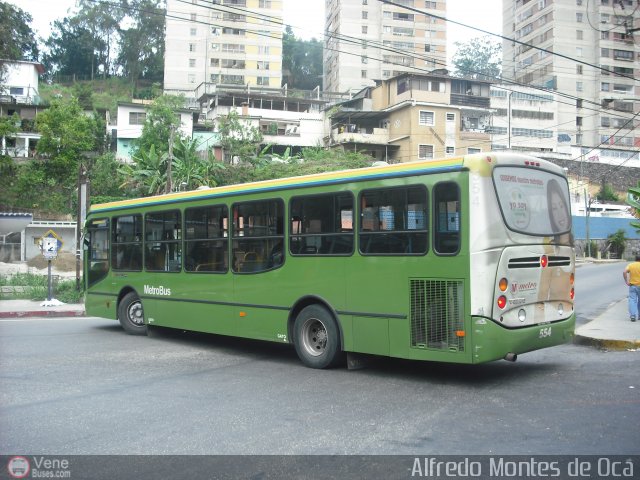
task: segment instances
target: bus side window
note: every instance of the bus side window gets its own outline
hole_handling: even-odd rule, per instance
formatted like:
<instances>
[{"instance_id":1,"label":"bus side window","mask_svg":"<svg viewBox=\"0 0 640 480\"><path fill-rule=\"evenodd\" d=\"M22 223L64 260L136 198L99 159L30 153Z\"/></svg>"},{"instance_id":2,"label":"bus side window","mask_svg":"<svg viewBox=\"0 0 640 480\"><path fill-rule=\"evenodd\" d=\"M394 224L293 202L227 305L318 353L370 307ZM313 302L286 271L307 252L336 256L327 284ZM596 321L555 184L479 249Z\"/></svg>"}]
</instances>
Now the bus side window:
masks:
<instances>
[{"instance_id":1,"label":"bus side window","mask_svg":"<svg viewBox=\"0 0 640 480\"><path fill-rule=\"evenodd\" d=\"M232 270L237 273L257 273L272 270L279 267L283 264L282 246L284 241L283 227L284 223L284 203L279 200L266 200L234 204L232 208L233 213L232 236Z\"/></svg>"},{"instance_id":2,"label":"bus side window","mask_svg":"<svg viewBox=\"0 0 640 480\"><path fill-rule=\"evenodd\" d=\"M361 193L360 202L361 207L359 229L359 250L362 255L425 255L428 249L428 237L426 212L427 200L427 189L422 185L365 190Z\"/></svg>"},{"instance_id":3,"label":"bus side window","mask_svg":"<svg viewBox=\"0 0 640 480\"><path fill-rule=\"evenodd\" d=\"M226 205L210 205L210 206L190 208L185 210L185 271L190 272L227 273L228 268L228 209Z\"/></svg>"},{"instance_id":4,"label":"bus side window","mask_svg":"<svg viewBox=\"0 0 640 480\"><path fill-rule=\"evenodd\" d=\"M330 194L310 195L292 197L290 205L290 239L289 248L292 255L310 256L323 255L350 255L353 251L354 238L353 231L353 197L351 193L344 192Z\"/></svg>"},{"instance_id":5,"label":"bus side window","mask_svg":"<svg viewBox=\"0 0 640 480\"><path fill-rule=\"evenodd\" d=\"M437 253L449 255L458 253L460 246L460 190L458 184L451 182L438 183L434 188L434 220L435 224L434 241L434 247Z\"/></svg>"},{"instance_id":6,"label":"bus side window","mask_svg":"<svg viewBox=\"0 0 640 480\"><path fill-rule=\"evenodd\" d=\"M109 269L109 219L100 219L98 220L93 220L89 223L86 237L88 254L87 258L88 262L88 269L87 274L89 286L93 285L107 276Z\"/></svg>"},{"instance_id":7,"label":"bus side window","mask_svg":"<svg viewBox=\"0 0 640 480\"><path fill-rule=\"evenodd\" d=\"M113 270L136 271L140 271L142 263L142 216L138 214L118 217L113 218L112 225L112 249L111 262Z\"/></svg>"}]
</instances>

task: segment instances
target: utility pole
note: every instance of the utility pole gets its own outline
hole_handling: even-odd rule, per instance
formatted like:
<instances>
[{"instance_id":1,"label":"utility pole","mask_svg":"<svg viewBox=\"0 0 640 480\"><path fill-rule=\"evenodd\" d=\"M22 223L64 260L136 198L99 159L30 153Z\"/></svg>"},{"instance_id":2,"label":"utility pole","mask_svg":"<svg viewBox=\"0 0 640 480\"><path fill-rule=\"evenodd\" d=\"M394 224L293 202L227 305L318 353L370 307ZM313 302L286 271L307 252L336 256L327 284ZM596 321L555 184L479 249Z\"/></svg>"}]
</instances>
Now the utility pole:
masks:
<instances>
[{"instance_id":1,"label":"utility pole","mask_svg":"<svg viewBox=\"0 0 640 480\"><path fill-rule=\"evenodd\" d=\"M165 193L171 193L172 189L172 169L173 153L173 149L175 129L175 125L171 124L170 128L169 149L168 153L167 176L167 181L165 191Z\"/></svg>"}]
</instances>

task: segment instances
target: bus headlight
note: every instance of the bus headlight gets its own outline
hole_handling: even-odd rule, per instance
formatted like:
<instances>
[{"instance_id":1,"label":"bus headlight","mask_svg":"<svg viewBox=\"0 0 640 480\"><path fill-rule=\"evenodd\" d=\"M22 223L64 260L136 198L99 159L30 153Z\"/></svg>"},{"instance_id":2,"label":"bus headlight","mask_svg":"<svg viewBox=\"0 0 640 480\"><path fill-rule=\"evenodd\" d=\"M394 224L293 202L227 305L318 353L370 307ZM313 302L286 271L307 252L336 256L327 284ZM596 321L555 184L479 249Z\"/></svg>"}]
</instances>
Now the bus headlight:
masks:
<instances>
[{"instance_id":1,"label":"bus headlight","mask_svg":"<svg viewBox=\"0 0 640 480\"><path fill-rule=\"evenodd\" d=\"M524 322L526 321L526 312L524 309L520 309L518 312L518 320L523 323Z\"/></svg>"}]
</instances>

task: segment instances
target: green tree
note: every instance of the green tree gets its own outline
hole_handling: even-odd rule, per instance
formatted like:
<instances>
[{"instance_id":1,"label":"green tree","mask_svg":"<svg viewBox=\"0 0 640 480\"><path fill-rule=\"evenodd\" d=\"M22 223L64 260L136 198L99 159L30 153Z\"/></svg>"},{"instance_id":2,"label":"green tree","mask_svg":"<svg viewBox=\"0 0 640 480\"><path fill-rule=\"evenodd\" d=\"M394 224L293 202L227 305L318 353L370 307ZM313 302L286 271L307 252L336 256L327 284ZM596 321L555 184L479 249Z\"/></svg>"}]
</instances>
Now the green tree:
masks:
<instances>
[{"instance_id":1,"label":"green tree","mask_svg":"<svg viewBox=\"0 0 640 480\"><path fill-rule=\"evenodd\" d=\"M144 152L149 152L152 146L159 155L169 152L169 141L172 129L174 130L174 141L180 137L180 116L175 112L184 106L184 100L183 96L163 95L156 98L152 104L147 108L146 117L141 136L134 142L135 150L133 156L138 157Z\"/></svg>"},{"instance_id":2,"label":"green tree","mask_svg":"<svg viewBox=\"0 0 640 480\"><path fill-rule=\"evenodd\" d=\"M621 258L625 250L627 238L626 238L624 229L620 229L613 234L607 236L607 250L616 257Z\"/></svg>"},{"instance_id":3,"label":"green tree","mask_svg":"<svg viewBox=\"0 0 640 480\"><path fill-rule=\"evenodd\" d=\"M290 26L287 26L283 35L283 83L285 83L291 88L310 90L322 85L323 47L322 42L315 39L307 40L296 38Z\"/></svg>"},{"instance_id":4,"label":"green tree","mask_svg":"<svg viewBox=\"0 0 640 480\"><path fill-rule=\"evenodd\" d=\"M100 69L104 79L105 78L115 72L114 60L113 56L116 49L120 28L120 24L126 16L127 0L121 0L118 2L97 2L93 0L79 0L80 11L76 17L80 25L90 31L92 36L92 44L97 55Z\"/></svg>"},{"instance_id":5,"label":"green tree","mask_svg":"<svg viewBox=\"0 0 640 480\"><path fill-rule=\"evenodd\" d=\"M602 202L607 202L611 201L615 202L619 201L619 197L613 189L611 185L603 183L600 189L596 195L596 199Z\"/></svg>"},{"instance_id":6,"label":"green tree","mask_svg":"<svg viewBox=\"0 0 640 480\"><path fill-rule=\"evenodd\" d=\"M4 79L6 75L6 60L23 60L38 61L39 53L36 37L30 26L32 22L32 17L22 9L6 2L0 2L0 85L4 84Z\"/></svg>"},{"instance_id":7,"label":"green tree","mask_svg":"<svg viewBox=\"0 0 640 480\"><path fill-rule=\"evenodd\" d=\"M168 153L160 153L156 151L155 145L151 145L148 150L140 150L133 158L133 163L128 163L120 165L119 172L125 180L121 186L130 188L134 194L141 196L155 195L163 193L166 185L167 175L167 167Z\"/></svg>"},{"instance_id":8,"label":"green tree","mask_svg":"<svg viewBox=\"0 0 640 480\"><path fill-rule=\"evenodd\" d=\"M51 159L62 158L78 162L83 152L95 151L99 146L97 139L103 136L99 130L95 115L85 114L76 98L72 97L68 99L54 99L49 108L40 112L35 123L41 135L37 145L38 152Z\"/></svg>"},{"instance_id":9,"label":"green tree","mask_svg":"<svg viewBox=\"0 0 640 480\"><path fill-rule=\"evenodd\" d=\"M132 22L130 26L120 31L118 64L122 67L123 74L129 77L134 88L134 94L137 89L137 83L140 78L153 81L162 81L164 73L165 27L164 16L166 12L163 0L130 0Z\"/></svg>"},{"instance_id":10,"label":"green tree","mask_svg":"<svg viewBox=\"0 0 640 480\"><path fill-rule=\"evenodd\" d=\"M97 52L105 48L101 42L96 40L90 29L83 25L76 17L54 21L52 33L46 42L47 52L43 57L43 63L49 76L56 74L85 76L92 78L101 60Z\"/></svg>"},{"instance_id":11,"label":"green tree","mask_svg":"<svg viewBox=\"0 0 640 480\"><path fill-rule=\"evenodd\" d=\"M173 153L174 157L172 167L172 175L173 183L177 190L192 190L202 186L214 187L218 184L217 175L219 171L224 169L224 165L216 160L210 152L207 158L202 158L197 151L197 141L192 139L186 139L180 138L175 144Z\"/></svg>"},{"instance_id":12,"label":"green tree","mask_svg":"<svg viewBox=\"0 0 640 480\"><path fill-rule=\"evenodd\" d=\"M466 43L454 42L457 49L453 57L452 62L454 66L454 76L462 77L480 80L497 80L501 75L501 54L502 48L500 42L492 40L489 36L475 38Z\"/></svg>"},{"instance_id":13,"label":"green tree","mask_svg":"<svg viewBox=\"0 0 640 480\"><path fill-rule=\"evenodd\" d=\"M258 128L251 126L249 122L240 118L236 111L231 111L228 115L219 117L218 122L218 130L220 134L221 142L225 155L225 160L234 164L236 159L241 162L255 162L259 146L263 139L262 134Z\"/></svg>"},{"instance_id":14,"label":"green tree","mask_svg":"<svg viewBox=\"0 0 640 480\"><path fill-rule=\"evenodd\" d=\"M120 170L121 163L117 160L112 152L108 152L99 156L92 162L89 169L90 191L92 203L100 203L120 200L132 196L132 192L122 189L121 186L126 181Z\"/></svg>"}]
</instances>

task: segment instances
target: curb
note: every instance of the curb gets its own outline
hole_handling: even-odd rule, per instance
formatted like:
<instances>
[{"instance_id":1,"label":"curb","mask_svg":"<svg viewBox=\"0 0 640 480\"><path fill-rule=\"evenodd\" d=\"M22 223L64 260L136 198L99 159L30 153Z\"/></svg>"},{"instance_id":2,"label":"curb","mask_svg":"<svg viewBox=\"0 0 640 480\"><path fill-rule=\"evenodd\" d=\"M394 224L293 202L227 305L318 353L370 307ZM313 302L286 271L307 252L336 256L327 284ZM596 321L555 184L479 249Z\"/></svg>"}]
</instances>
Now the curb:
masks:
<instances>
[{"instance_id":1,"label":"curb","mask_svg":"<svg viewBox=\"0 0 640 480\"><path fill-rule=\"evenodd\" d=\"M33 317L38 318L45 318L68 317L85 317L85 311L80 311L76 310L70 311L61 311L41 310L38 311L30 311L8 312L0 312L0 319L7 318L29 318Z\"/></svg>"},{"instance_id":2,"label":"curb","mask_svg":"<svg viewBox=\"0 0 640 480\"><path fill-rule=\"evenodd\" d=\"M583 336L575 334L573 343L575 344L595 347L602 350L615 351L624 351L640 349L640 341L615 340L611 339L602 339Z\"/></svg>"}]
</instances>

